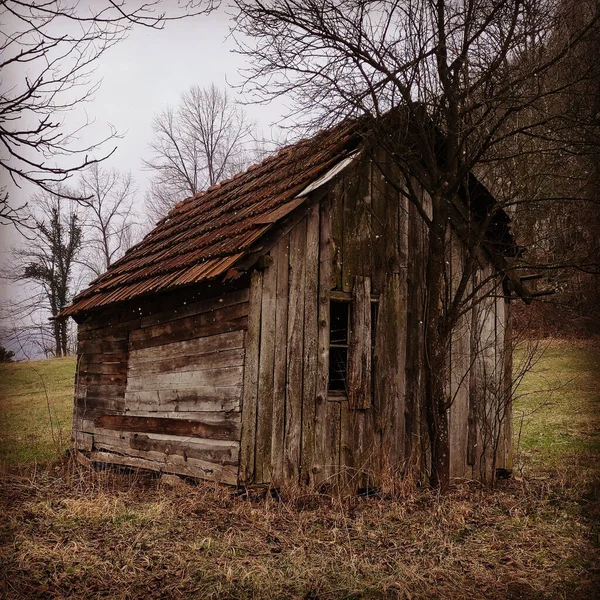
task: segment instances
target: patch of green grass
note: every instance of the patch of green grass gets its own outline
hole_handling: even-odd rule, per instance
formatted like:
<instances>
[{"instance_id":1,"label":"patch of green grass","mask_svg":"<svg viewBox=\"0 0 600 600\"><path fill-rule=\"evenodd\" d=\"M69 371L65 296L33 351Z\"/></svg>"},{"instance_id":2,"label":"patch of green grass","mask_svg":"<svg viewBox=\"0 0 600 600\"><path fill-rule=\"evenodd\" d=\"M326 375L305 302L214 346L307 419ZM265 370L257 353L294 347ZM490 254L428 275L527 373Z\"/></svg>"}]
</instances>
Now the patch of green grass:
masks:
<instances>
[{"instance_id":1,"label":"patch of green grass","mask_svg":"<svg viewBox=\"0 0 600 600\"><path fill-rule=\"evenodd\" d=\"M561 471L568 474L570 469L576 466L580 477L583 471L595 471L600 457L600 348L589 345L572 345L562 342L551 344L544 349L540 359L526 375L518 389L514 409L516 443L521 466L526 472L539 474ZM516 354L516 363L525 356L526 350L521 348Z\"/></svg>"},{"instance_id":2,"label":"patch of green grass","mask_svg":"<svg viewBox=\"0 0 600 600\"><path fill-rule=\"evenodd\" d=\"M39 361L27 361L0 365L0 463L20 463L43 462L54 459L68 447L72 425L73 385L75 369L75 358L68 358Z\"/></svg>"}]
</instances>

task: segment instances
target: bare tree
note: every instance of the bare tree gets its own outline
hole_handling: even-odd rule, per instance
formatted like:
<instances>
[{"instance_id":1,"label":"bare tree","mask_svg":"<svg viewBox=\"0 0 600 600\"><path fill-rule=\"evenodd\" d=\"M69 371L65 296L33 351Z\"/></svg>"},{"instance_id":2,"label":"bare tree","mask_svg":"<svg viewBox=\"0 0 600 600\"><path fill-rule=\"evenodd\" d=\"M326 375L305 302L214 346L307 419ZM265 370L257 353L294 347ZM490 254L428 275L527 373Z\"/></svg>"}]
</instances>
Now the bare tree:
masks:
<instances>
[{"instance_id":1,"label":"bare tree","mask_svg":"<svg viewBox=\"0 0 600 600\"><path fill-rule=\"evenodd\" d=\"M252 140L253 125L249 122L245 114L228 95L226 91L212 85L206 89L195 85L182 95L179 105L175 108L169 107L154 117L153 126L153 140L150 145L152 159L144 161L147 168L153 172L151 186L146 199L147 212L154 218L160 218L179 200L193 195L206 188L243 170L248 164L249 158L248 145Z\"/></svg>"},{"instance_id":2,"label":"bare tree","mask_svg":"<svg viewBox=\"0 0 600 600\"><path fill-rule=\"evenodd\" d=\"M552 67L573 56L573 51L588 39L598 22L598 4L594 1L585 2L590 10L580 28L558 36L566 7L560 0L416 0L371 2L367 0L236 0L235 31L250 37L240 41L241 52L249 58L245 88L263 102L283 94L295 100L296 113L311 127L329 125L349 116L364 115L370 120L370 136L391 157L399 176L389 180L419 213L428 232L425 262L424 343L425 392L422 400L430 447L432 484L446 487L449 481L448 394L448 349L452 333L470 305L481 300L470 288L482 252L487 255L527 302L532 297L516 275L514 261L488 243L487 230L508 204L491 204L474 214L469 191L469 174L486 162L510 159L506 139L549 138L554 147L565 146L565 124L559 115L536 108L541 98L546 103L589 76L589 72L572 72L567 80L552 83L547 76ZM449 220L467 249L461 260L460 280L451 285ZM494 288L487 293L498 295L502 291Z\"/></svg>"},{"instance_id":3,"label":"bare tree","mask_svg":"<svg viewBox=\"0 0 600 600\"><path fill-rule=\"evenodd\" d=\"M16 262L12 275L12 279L32 283L37 289L37 293L29 294L16 308L12 315L24 320L39 311L46 313L46 323L48 315L53 319L50 326L52 335L54 356L64 356L68 354L68 319L56 319L58 315L71 299L74 270L77 258L82 251L83 241L82 227L78 214L73 208L72 203L62 197L65 191L60 194L52 194L48 192L35 196L32 203L36 210L30 217L38 233L37 243L14 251Z\"/></svg>"},{"instance_id":4,"label":"bare tree","mask_svg":"<svg viewBox=\"0 0 600 600\"><path fill-rule=\"evenodd\" d=\"M55 194L57 183L62 182L73 173L105 158L112 152L101 148L116 134L110 130L105 137L89 143L80 143L81 132L89 123L76 123L70 114L75 107L91 100L99 85L93 78L96 62L110 47L125 37L134 26L161 29L167 21L200 14L212 10L216 4L213 0L191 0L169 5L168 10L161 10L162 4L156 0L96 0L89 2L74 0L5 0L0 3L0 21L2 25L0 36L0 78L3 84L0 96L0 172L3 180L10 179L19 188L25 180ZM7 189L0 194L0 223L24 223L24 207L10 207Z\"/></svg>"},{"instance_id":5,"label":"bare tree","mask_svg":"<svg viewBox=\"0 0 600 600\"><path fill-rule=\"evenodd\" d=\"M134 210L135 196L136 192L131 175L119 173L116 169L103 168L96 163L80 175L77 193L81 195L76 201L82 209L82 224L86 240L85 249L79 260L96 278L100 275L133 244L136 224Z\"/></svg>"}]
</instances>

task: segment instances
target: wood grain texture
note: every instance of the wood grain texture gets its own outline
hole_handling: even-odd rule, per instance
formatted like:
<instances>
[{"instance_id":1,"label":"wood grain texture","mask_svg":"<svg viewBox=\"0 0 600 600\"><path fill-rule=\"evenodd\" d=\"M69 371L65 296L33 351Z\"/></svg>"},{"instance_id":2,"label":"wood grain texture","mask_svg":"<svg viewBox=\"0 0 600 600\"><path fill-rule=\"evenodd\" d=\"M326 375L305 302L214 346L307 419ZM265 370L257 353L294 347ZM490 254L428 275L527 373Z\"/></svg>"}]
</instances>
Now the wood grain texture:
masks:
<instances>
[{"instance_id":1,"label":"wood grain texture","mask_svg":"<svg viewBox=\"0 0 600 600\"><path fill-rule=\"evenodd\" d=\"M334 244L332 234L332 212L333 196L339 186L339 182L333 189L332 193L321 203L320 240L318 303L318 330L317 351L318 357L315 396L314 458L315 470L313 480L318 485L328 485L337 484L339 464L339 424L340 414L339 403L327 402L329 371L330 311L330 290L335 284Z\"/></svg>"},{"instance_id":2,"label":"wood grain texture","mask_svg":"<svg viewBox=\"0 0 600 600\"><path fill-rule=\"evenodd\" d=\"M156 417L141 417L116 414L103 414L94 419L95 427L127 432L153 433L221 440L239 440L240 430L240 421L238 412L229 415L221 413L198 413L198 420L184 419L175 419Z\"/></svg>"},{"instance_id":3,"label":"wood grain texture","mask_svg":"<svg viewBox=\"0 0 600 600\"><path fill-rule=\"evenodd\" d=\"M89 461L94 462L113 464L162 472L178 474L196 478L200 478L231 485L235 485L237 481L237 467L217 465L190 458L186 461L166 462L162 453L144 452L143 457L136 457L128 455L122 455L117 452L93 451L88 456Z\"/></svg>"},{"instance_id":4,"label":"wood grain texture","mask_svg":"<svg viewBox=\"0 0 600 600\"><path fill-rule=\"evenodd\" d=\"M255 467L256 425L258 393L258 377L261 321L262 299L262 287L263 273L256 270L252 272L250 285L248 327L245 344L246 350L243 385L242 416L242 427L240 451L239 483L250 483L254 480Z\"/></svg>"},{"instance_id":5,"label":"wood grain texture","mask_svg":"<svg viewBox=\"0 0 600 600\"><path fill-rule=\"evenodd\" d=\"M273 263L263 273L261 320L258 385L255 474L254 483L268 483L271 479L271 444L273 413L274 374L274 358L275 346L277 267Z\"/></svg>"},{"instance_id":6,"label":"wood grain texture","mask_svg":"<svg viewBox=\"0 0 600 600\"><path fill-rule=\"evenodd\" d=\"M302 421L301 452L301 482L310 484L314 472L316 401L318 355L318 342L319 328L318 324L319 256L320 234L319 223L320 219L319 205L314 205L309 211L307 217L305 284L304 321L303 370Z\"/></svg>"},{"instance_id":7,"label":"wood grain texture","mask_svg":"<svg viewBox=\"0 0 600 600\"><path fill-rule=\"evenodd\" d=\"M470 313L468 312L459 319L451 335L450 362L450 391L451 405L449 411L450 476L452 478L472 478L472 470L468 463L469 382L471 366L471 320ZM450 251L452 270L451 289L454 296L462 278L466 257L466 250L460 240L456 236L451 235L451 247Z\"/></svg>"},{"instance_id":8,"label":"wood grain texture","mask_svg":"<svg viewBox=\"0 0 600 600\"><path fill-rule=\"evenodd\" d=\"M273 251L277 273L275 320L275 337L273 385L273 404L271 442L271 484L278 486L283 483L284 457L286 387L287 371L287 337L289 290L289 248L290 238L289 234L282 238Z\"/></svg>"},{"instance_id":9,"label":"wood grain texture","mask_svg":"<svg viewBox=\"0 0 600 600\"><path fill-rule=\"evenodd\" d=\"M287 366L288 372L286 386L285 428L284 451L284 478L289 482L298 482L301 456L303 378L304 309L305 301L305 266L307 221L305 217L290 233L289 266L289 304L287 326Z\"/></svg>"},{"instance_id":10,"label":"wood grain texture","mask_svg":"<svg viewBox=\"0 0 600 600\"><path fill-rule=\"evenodd\" d=\"M385 474L394 477L400 475L404 471L405 432L406 334L407 303L406 290L406 279L402 273L389 273L379 304L378 319L376 327L375 357L376 361L375 403L379 418L379 429L381 433L381 467Z\"/></svg>"},{"instance_id":11,"label":"wood grain texture","mask_svg":"<svg viewBox=\"0 0 600 600\"><path fill-rule=\"evenodd\" d=\"M354 280L351 316L350 346L348 356L347 389L350 408L357 410L370 408L372 403L372 394L371 379L372 369L371 358L372 354L371 339L371 285L369 277L356 276Z\"/></svg>"}]
</instances>

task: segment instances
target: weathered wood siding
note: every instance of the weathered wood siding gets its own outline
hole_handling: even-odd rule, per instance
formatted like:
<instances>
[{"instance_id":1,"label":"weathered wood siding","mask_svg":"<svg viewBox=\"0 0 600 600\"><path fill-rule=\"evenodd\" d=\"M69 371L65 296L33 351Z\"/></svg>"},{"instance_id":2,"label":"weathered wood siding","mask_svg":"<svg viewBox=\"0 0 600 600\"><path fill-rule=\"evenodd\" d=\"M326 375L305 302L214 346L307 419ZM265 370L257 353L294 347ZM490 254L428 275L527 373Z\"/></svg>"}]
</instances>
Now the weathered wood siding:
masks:
<instances>
[{"instance_id":1,"label":"weathered wood siding","mask_svg":"<svg viewBox=\"0 0 600 600\"><path fill-rule=\"evenodd\" d=\"M381 154L372 159L362 158L316 194L297 223L270 251L270 267L253 275L250 297L250 324L246 371L240 475L243 483L287 483L336 484L354 490L384 483L411 470L421 472L428 467L428 444L422 398L424 267L427 231L416 209L388 183L392 168ZM501 455L510 455L504 424L492 423L499 410L498 387L505 378L507 359L502 350L507 319L503 298L483 301L474 313L463 315L453 335L450 353L450 406L451 477L478 478L484 462L489 472L489 444L501 444ZM350 334L347 394L328 394L330 307L331 297L352 301L352 325L362 331ZM464 248L455 236L448 254L452 264L452 285L454 291L460 282ZM488 268L480 277L483 292L499 283ZM370 302L377 304L376 322L371 325ZM484 392L480 385L484 379L492 382ZM375 334L374 346L371 350L371 331Z\"/></svg>"},{"instance_id":2,"label":"weathered wood siding","mask_svg":"<svg viewBox=\"0 0 600 600\"><path fill-rule=\"evenodd\" d=\"M91 460L141 467L204 478L231 484L237 484L241 430L241 413L249 304L249 290L244 288L220 294L216 297L200 299L188 292L94 314L78 327L78 367L76 380L73 439L75 447L85 452Z\"/></svg>"},{"instance_id":3,"label":"weathered wood siding","mask_svg":"<svg viewBox=\"0 0 600 600\"><path fill-rule=\"evenodd\" d=\"M393 482L407 473L423 474L429 467L429 444L423 406L423 333L427 231L419 212L389 181L395 174L381 152L372 159L365 155L310 197L266 244L268 254L236 290L214 289L214 297L200 299L191 292L174 294L123 308L105 309L80 325L75 405L74 445L92 459L200 477L232 484L289 484L338 485L354 491ZM461 317L452 336L449 357L449 425L451 477L490 479L496 467L511 468L511 409L508 394L511 367L509 306L503 297L498 277L486 266L468 284L468 293L483 300ZM329 392L330 300L351 302L347 392ZM450 294L460 285L466 249L454 235L448 250Z\"/></svg>"}]
</instances>

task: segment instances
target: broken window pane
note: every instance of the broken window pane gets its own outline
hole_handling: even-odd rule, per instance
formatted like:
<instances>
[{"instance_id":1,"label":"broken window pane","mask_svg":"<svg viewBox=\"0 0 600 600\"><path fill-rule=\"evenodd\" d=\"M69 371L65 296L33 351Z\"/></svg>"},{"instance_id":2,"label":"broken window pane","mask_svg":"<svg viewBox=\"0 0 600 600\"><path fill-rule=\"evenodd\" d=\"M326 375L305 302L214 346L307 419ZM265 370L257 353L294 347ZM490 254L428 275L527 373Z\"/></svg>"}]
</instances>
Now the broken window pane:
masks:
<instances>
[{"instance_id":1,"label":"broken window pane","mask_svg":"<svg viewBox=\"0 0 600 600\"><path fill-rule=\"evenodd\" d=\"M349 303L336 301L331 301L330 306L330 344L333 345L337 344L348 345L349 314Z\"/></svg>"},{"instance_id":2,"label":"broken window pane","mask_svg":"<svg viewBox=\"0 0 600 600\"><path fill-rule=\"evenodd\" d=\"M347 359L348 349L344 347L330 347L329 364L329 391L346 391Z\"/></svg>"}]
</instances>

